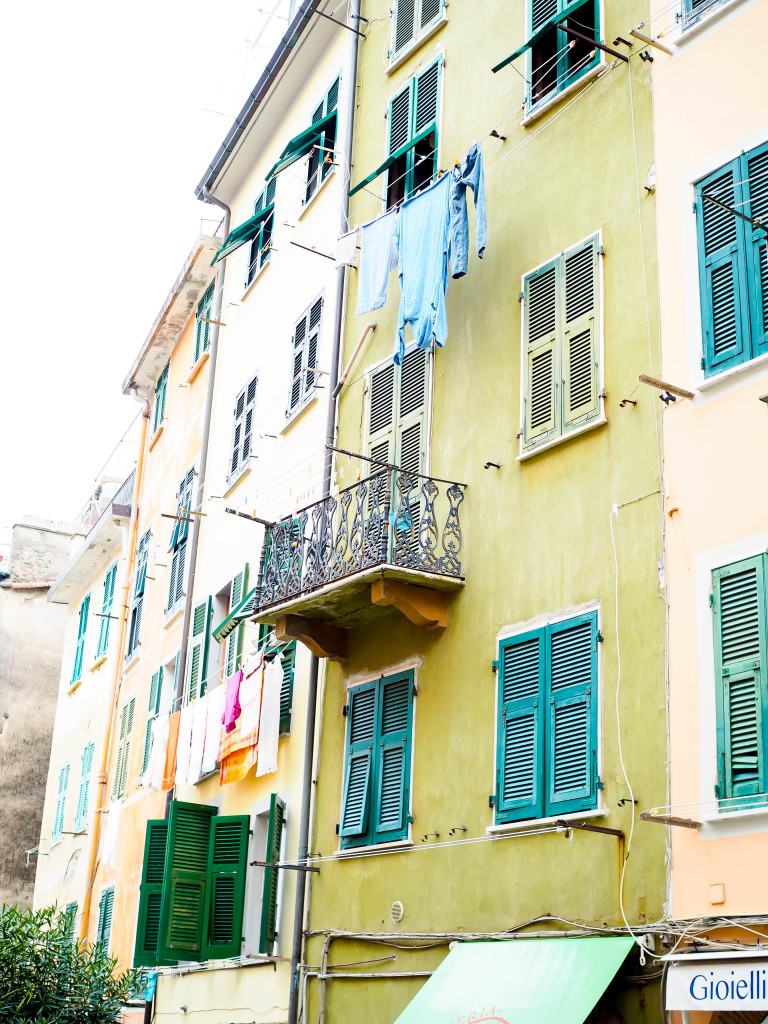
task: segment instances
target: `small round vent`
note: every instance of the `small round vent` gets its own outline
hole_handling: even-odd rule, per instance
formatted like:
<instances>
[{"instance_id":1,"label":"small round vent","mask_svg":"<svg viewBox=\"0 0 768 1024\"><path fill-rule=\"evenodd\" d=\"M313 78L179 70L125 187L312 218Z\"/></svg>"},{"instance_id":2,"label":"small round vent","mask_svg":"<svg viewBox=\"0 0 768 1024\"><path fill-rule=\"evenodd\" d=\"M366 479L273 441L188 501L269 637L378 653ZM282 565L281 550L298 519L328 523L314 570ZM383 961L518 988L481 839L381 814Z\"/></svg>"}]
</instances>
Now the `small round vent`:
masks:
<instances>
[{"instance_id":1,"label":"small round vent","mask_svg":"<svg viewBox=\"0 0 768 1024\"><path fill-rule=\"evenodd\" d=\"M401 921L404 915L404 908L402 902L396 901L392 903L391 912L391 919L393 923L397 923Z\"/></svg>"}]
</instances>

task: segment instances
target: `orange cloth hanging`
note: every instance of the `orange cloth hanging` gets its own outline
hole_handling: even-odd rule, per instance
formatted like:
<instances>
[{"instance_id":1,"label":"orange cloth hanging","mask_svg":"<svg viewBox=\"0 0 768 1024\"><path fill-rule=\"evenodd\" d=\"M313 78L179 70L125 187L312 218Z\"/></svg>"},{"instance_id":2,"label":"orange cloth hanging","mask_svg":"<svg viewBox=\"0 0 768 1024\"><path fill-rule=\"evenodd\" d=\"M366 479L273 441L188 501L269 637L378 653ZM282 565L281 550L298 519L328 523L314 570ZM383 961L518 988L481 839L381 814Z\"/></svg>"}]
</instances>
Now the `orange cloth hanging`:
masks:
<instances>
[{"instance_id":1,"label":"orange cloth hanging","mask_svg":"<svg viewBox=\"0 0 768 1024\"><path fill-rule=\"evenodd\" d=\"M175 783L176 763L178 741L181 712L177 711L170 716L169 721L169 732L162 786L162 790L165 791L172 789Z\"/></svg>"}]
</instances>

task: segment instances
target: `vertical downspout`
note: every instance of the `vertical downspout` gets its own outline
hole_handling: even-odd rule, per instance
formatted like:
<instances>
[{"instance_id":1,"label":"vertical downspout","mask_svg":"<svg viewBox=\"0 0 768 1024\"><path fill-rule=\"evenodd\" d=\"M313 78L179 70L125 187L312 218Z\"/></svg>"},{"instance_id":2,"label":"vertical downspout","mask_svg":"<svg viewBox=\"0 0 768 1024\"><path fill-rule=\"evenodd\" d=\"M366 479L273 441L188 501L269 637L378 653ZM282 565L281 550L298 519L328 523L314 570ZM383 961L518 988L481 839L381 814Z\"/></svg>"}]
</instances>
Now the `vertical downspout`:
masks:
<instances>
[{"instance_id":1,"label":"vertical downspout","mask_svg":"<svg viewBox=\"0 0 768 1024\"><path fill-rule=\"evenodd\" d=\"M334 444L336 417L336 391L342 348L345 273L346 267L340 266L337 271L337 280L332 338L331 364L328 388L328 402L323 463L322 499L330 496L333 459L333 454L328 446ZM343 140L343 160L337 160L340 173L341 202L339 235L346 233L348 226L349 190L354 121L359 36L349 32L348 77L340 136ZM312 654L308 687L308 696L298 860L299 864L305 863L308 855L317 696L319 658ZM297 875L288 1018L288 1024L297 1024L299 1011L300 971L304 933L304 913L308 872L300 870ZM359 23L360 0L351 0L349 7L349 19L356 27Z\"/></svg>"},{"instance_id":2,"label":"vertical downspout","mask_svg":"<svg viewBox=\"0 0 768 1024\"><path fill-rule=\"evenodd\" d=\"M108 715L103 736L102 749L97 779L96 813L89 848L86 875L86 887L82 903L83 909L78 937L81 941L87 939L89 919L96 868L96 860L100 838L102 815L105 804L107 773L112 743L114 723L122 673L123 657L125 642L125 624L129 599L131 571L135 555L144 458L150 412L149 400L143 400L145 408L142 412L142 422L134 484L126 576L122 587L123 597L120 605L118 625L118 648L111 688L111 695L108 705Z\"/></svg>"},{"instance_id":3,"label":"vertical downspout","mask_svg":"<svg viewBox=\"0 0 768 1024\"><path fill-rule=\"evenodd\" d=\"M194 504L194 509L199 510L202 504L205 487L217 354L226 265L226 257L218 264L213 312L211 316L212 325L208 378L201 439L200 460ZM174 708L178 709L184 692L187 654L194 593L194 585L200 530L201 516L193 516L192 531L187 579L187 591L185 599ZM225 212L222 227L224 240L229 235L231 208L203 188L204 200L219 207ZM173 790L167 791L165 817L169 816Z\"/></svg>"}]
</instances>

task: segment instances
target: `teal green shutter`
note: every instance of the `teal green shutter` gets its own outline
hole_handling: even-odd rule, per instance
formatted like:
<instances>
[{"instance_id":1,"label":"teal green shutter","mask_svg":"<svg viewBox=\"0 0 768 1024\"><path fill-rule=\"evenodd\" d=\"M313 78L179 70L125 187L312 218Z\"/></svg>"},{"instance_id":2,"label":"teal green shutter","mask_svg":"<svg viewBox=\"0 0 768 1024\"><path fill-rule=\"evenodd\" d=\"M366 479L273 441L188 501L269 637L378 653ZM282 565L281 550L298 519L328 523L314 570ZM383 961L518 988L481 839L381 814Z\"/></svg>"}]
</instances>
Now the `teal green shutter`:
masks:
<instances>
[{"instance_id":1,"label":"teal green shutter","mask_svg":"<svg viewBox=\"0 0 768 1024\"><path fill-rule=\"evenodd\" d=\"M496 821L503 822L542 817L544 805L544 704L546 663L545 654L545 630L539 629L501 642L500 650L497 727L496 806Z\"/></svg>"},{"instance_id":2,"label":"teal green shutter","mask_svg":"<svg viewBox=\"0 0 768 1024\"><path fill-rule=\"evenodd\" d=\"M558 297L560 292L561 264L559 258L527 276L524 283L524 351L525 355L524 380L523 447L528 449L545 443L560 432L558 382L561 378L558 339Z\"/></svg>"},{"instance_id":3,"label":"teal green shutter","mask_svg":"<svg viewBox=\"0 0 768 1024\"><path fill-rule=\"evenodd\" d=\"M396 0L394 20L395 24L394 35L394 54L396 55L413 40L415 23L415 5L418 0Z\"/></svg>"},{"instance_id":4,"label":"teal green shutter","mask_svg":"<svg viewBox=\"0 0 768 1024\"><path fill-rule=\"evenodd\" d=\"M201 959L218 959L239 956L241 951L243 915L249 834L249 816L219 816L213 817L208 862L208 893L203 933L204 937Z\"/></svg>"},{"instance_id":5,"label":"teal green shutter","mask_svg":"<svg viewBox=\"0 0 768 1024\"><path fill-rule=\"evenodd\" d=\"M701 181L696 187L696 205L704 360L706 375L718 373L749 358L749 304L746 267L746 246L744 221L702 197L710 193L724 204L738 209L741 198L740 177L740 161L736 159Z\"/></svg>"},{"instance_id":6,"label":"teal green shutter","mask_svg":"<svg viewBox=\"0 0 768 1024\"><path fill-rule=\"evenodd\" d=\"M193 617L192 634L190 648L190 666L188 692L188 701L193 701L204 694L206 686L210 623L212 611L212 599L209 595L206 601L202 602L195 607Z\"/></svg>"},{"instance_id":7,"label":"teal green shutter","mask_svg":"<svg viewBox=\"0 0 768 1024\"><path fill-rule=\"evenodd\" d=\"M96 942L102 945L105 951L109 951L114 902L114 887L110 887L102 892L100 899L99 906Z\"/></svg>"},{"instance_id":8,"label":"teal green shutter","mask_svg":"<svg viewBox=\"0 0 768 1024\"><path fill-rule=\"evenodd\" d=\"M127 782L135 706L135 697L128 700L121 710L118 744L112 790L112 800L119 798L125 794Z\"/></svg>"},{"instance_id":9,"label":"teal green shutter","mask_svg":"<svg viewBox=\"0 0 768 1024\"><path fill-rule=\"evenodd\" d=\"M401 676L382 679L379 686L380 692L379 706L380 714L378 726L379 741L376 769L374 828L373 842L385 842L406 837L408 829L408 804L412 718L413 674L409 672Z\"/></svg>"},{"instance_id":10,"label":"teal green shutter","mask_svg":"<svg viewBox=\"0 0 768 1024\"><path fill-rule=\"evenodd\" d=\"M168 823L168 840L164 868L160 931L158 943L158 961L199 960L201 956L205 907L208 892L207 871L212 818L216 813L215 807L172 801Z\"/></svg>"},{"instance_id":11,"label":"teal green shutter","mask_svg":"<svg viewBox=\"0 0 768 1024\"><path fill-rule=\"evenodd\" d=\"M166 396L170 362L168 361L156 382L155 389L153 419L153 435L161 425L165 417Z\"/></svg>"},{"instance_id":12,"label":"teal green shutter","mask_svg":"<svg viewBox=\"0 0 768 1024\"><path fill-rule=\"evenodd\" d=\"M717 701L716 706L718 761L718 796L722 799L742 797L765 793L765 752L768 724L768 702L766 666L766 616L765 555L760 555L713 571L715 668Z\"/></svg>"},{"instance_id":13,"label":"teal green shutter","mask_svg":"<svg viewBox=\"0 0 768 1024\"><path fill-rule=\"evenodd\" d=\"M52 833L52 839L55 840L61 838L63 829L66 795L70 770L70 765L66 764L60 769L58 781L58 787L57 802Z\"/></svg>"},{"instance_id":14,"label":"teal green shutter","mask_svg":"<svg viewBox=\"0 0 768 1024\"><path fill-rule=\"evenodd\" d=\"M211 317L215 287L215 280L210 283L198 305L196 315L196 320L194 354L194 364L208 350L210 343L210 325L208 321Z\"/></svg>"},{"instance_id":15,"label":"teal green shutter","mask_svg":"<svg viewBox=\"0 0 768 1024\"><path fill-rule=\"evenodd\" d=\"M596 794L597 736L597 621L596 612L549 626L547 630L548 687L549 693L547 729L547 796L544 814L553 815L588 809L594 806Z\"/></svg>"},{"instance_id":16,"label":"teal green shutter","mask_svg":"<svg viewBox=\"0 0 768 1024\"><path fill-rule=\"evenodd\" d=\"M751 355L756 357L768 351L768 237L764 229L753 227L742 222L746 235L748 262L748 276L750 305ZM744 214L754 219L759 218L768 228L768 142L741 158L742 191L745 204L741 209Z\"/></svg>"},{"instance_id":17,"label":"teal green shutter","mask_svg":"<svg viewBox=\"0 0 768 1024\"><path fill-rule=\"evenodd\" d=\"M83 662L85 638L86 634L90 599L90 594L86 594L80 606L75 658L74 662L72 678L72 684L81 678Z\"/></svg>"},{"instance_id":18,"label":"teal green shutter","mask_svg":"<svg viewBox=\"0 0 768 1024\"><path fill-rule=\"evenodd\" d=\"M60 915L65 918L64 924L65 926L63 936L66 943L74 944L74 937L78 903L75 901L67 904Z\"/></svg>"},{"instance_id":19,"label":"teal green shutter","mask_svg":"<svg viewBox=\"0 0 768 1024\"><path fill-rule=\"evenodd\" d=\"M144 856L140 888L137 928L134 957L134 966L139 967L157 965L157 956L168 831L168 821L161 819L147 820Z\"/></svg>"},{"instance_id":20,"label":"teal green shutter","mask_svg":"<svg viewBox=\"0 0 768 1024\"><path fill-rule=\"evenodd\" d=\"M279 731L281 735L291 733L292 704L296 649L296 641L292 641L283 651L281 657L281 663L283 675L280 698L280 718Z\"/></svg>"},{"instance_id":21,"label":"teal green shutter","mask_svg":"<svg viewBox=\"0 0 768 1024\"><path fill-rule=\"evenodd\" d=\"M126 655L126 661L132 656L139 644L144 591L146 582L150 537L152 532L148 530L141 536L136 556L136 572L134 586L133 602Z\"/></svg>"},{"instance_id":22,"label":"teal green shutter","mask_svg":"<svg viewBox=\"0 0 768 1024\"><path fill-rule=\"evenodd\" d=\"M581 247L570 251L563 256L564 272L561 280L564 286L564 302L560 305L564 316L564 330L562 360L562 417L563 431L582 425L596 418L599 413L598 386L598 333L596 329L598 282L598 238L594 237Z\"/></svg>"},{"instance_id":23,"label":"teal green shutter","mask_svg":"<svg viewBox=\"0 0 768 1024\"><path fill-rule=\"evenodd\" d=\"M146 772L152 747L152 739L151 735L152 725L159 712L163 677L163 670L161 666L151 677L151 682L149 699L148 704L143 761L142 766L142 773Z\"/></svg>"},{"instance_id":24,"label":"teal green shutter","mask_svg":"<svg viewBox=\"0 0 768 1024\"><path fill-rule=\"evenodd\" d=\"M264 867L262 902L262 910L259 952L268 956L272 953L277 935L277 896L279 869L275 867ZM277 794L271 794L266 854L265 859L268 864L277 864L280 859L283 826L285 822L285 804Z\"/></svg>"},{"instance_id":25,"label":"teal green shutter","mask_svg":"<svg viewBox=\"0 0 768 1024\"><path fill-rule=\"evenodd\" d=\"M96 655L97 659L107 652L110 624L110 617L113 604L117 566L116 562L108 571L105 578L103 602L98 645Z\"/></svg>"},{"instance_id":26,"label":"teal green shutter","mask_svg":"<svg viewBox=\"0 0 768 1024\"><path fill-rule=\"evenodd\" d=\"M89 788L94 752L94 745L92 741L85 745L81 759L81 776L74 827L75 832L85 828L87 819Z\"/></svg>"},{"instance_id":27,"label":"teal green shutter","mask_svg":"<svg viewBox=\"0 0 768 1024\"><path fill-rule=\"evenodd\" d=\"M377 681L372 681L350 690L349 694L345 773L341 822L339 830L343 845L360 845L369 829L374 750L377 728Z\"/></svg>"},{"instance_id":28,"label":"teal green shutter","mask_svg":"<svg viewBox=\"0 0 768 1024\"><path fill-rule=\"evenodd\" d=\"M239 660L242 652L243 632L243 626L241 622L226 638L226 674L228 678L239 668ZM247 591L249 566L247 562L242 572L237 574L233 579L231 587L229 610L233 611L241 601Z\"/></svg>"}]
</instances>

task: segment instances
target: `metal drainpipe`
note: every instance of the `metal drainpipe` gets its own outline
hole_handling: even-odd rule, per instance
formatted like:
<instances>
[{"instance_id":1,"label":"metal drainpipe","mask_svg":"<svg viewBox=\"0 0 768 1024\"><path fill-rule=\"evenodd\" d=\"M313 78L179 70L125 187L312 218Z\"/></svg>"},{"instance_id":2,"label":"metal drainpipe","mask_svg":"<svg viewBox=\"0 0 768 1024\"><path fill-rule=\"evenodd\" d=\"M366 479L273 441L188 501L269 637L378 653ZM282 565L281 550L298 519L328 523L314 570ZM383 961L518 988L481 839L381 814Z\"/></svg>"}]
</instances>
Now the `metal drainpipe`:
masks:
<instances>
[{"instance_id":1,"label":"metal drainpipe","mask_svg":"<svg viewBox=\"0 0 768 1024\"><path fill-rule=\"evenodd\" d=\"M212 326L207 387L201 441L200 462L194 506L196 510L200 508L204 494L216 365L226 263L226 257L219 264L212 318ZM200 529L201 517L193 516L191 545L182 630L174 708L179 707L184 691L189 632L193 603L196 566ZM225 212L222 224L224 240L230 232L231 208L204 188L203 193L205 201L220 207ZM169 816L174 789L168 791L166 798L165 819Z\"/></svg>"},{"instance_id":2,"label":"metal drainpipe","mask_svg":"<svg viewBox=\"0 0 768 1024\"><path fill-rule=\"evenodd\" d=\"M330 496L333 454L327 446L334 444L336 417L336 390L341 355L344 302L345 266L340 266L337 271L336 299L334 313L332 354L328 390L328 404L325 437L322 498ZM308 696L298 860L305 861L308 854L310 815L312 799L312 778L319 660L312 654L308 687ZM353 135L359 36L349 32L350 40L343 129L340 133L344 145L343 160L339 161L341 196L340 234L346 233L349 202L348 196ZM299 871L297 875L288 1018L288 1024L297 1024L300 1001L300 965L302 961L304 911L308 872ZM359 22L360 0L350 0L349 19L356 27Z\"/></svg>"}]
</instances>

